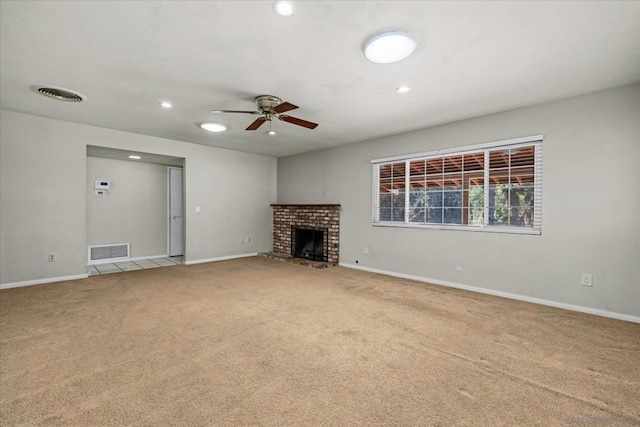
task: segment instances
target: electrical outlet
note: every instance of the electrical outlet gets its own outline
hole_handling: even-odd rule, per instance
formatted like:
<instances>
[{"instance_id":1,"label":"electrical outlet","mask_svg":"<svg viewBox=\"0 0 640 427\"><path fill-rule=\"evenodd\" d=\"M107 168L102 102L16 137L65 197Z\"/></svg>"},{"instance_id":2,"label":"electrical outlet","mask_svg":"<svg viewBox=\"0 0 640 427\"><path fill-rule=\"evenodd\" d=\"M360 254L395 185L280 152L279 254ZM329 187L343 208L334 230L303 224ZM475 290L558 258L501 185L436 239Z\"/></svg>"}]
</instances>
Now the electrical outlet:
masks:
<instances>
[{"instance_id":1,"label":"electrical outlet","mask_svg":"<svg viewBox=\"0 0 640 427\"><path fill-rule=\"evenodd\" d=\"M48 257L48 262L55 262L55 254L49 254Z\"/></svg>"},{"instance_id":2,"label":"electrical outlet","mask_svg":"<svg viewBox=\"0 0 640 427\"><path fill-rule=\"evenodd\" d=\"M364 247L363 252L364 255L369 255L369 249L368 247Z\"/></svg>"},{"instance_id":3,"label":"electrical outlet","mask_svg":"<svg viewBox=\"0 0 640 427\"><path fill-rule=\"evenodd\" d=\"M584 273L583 273L581 277L581 282L582 286L592 287L593 285L593 279L592 274Z\"/></svg>"}]
</instances>

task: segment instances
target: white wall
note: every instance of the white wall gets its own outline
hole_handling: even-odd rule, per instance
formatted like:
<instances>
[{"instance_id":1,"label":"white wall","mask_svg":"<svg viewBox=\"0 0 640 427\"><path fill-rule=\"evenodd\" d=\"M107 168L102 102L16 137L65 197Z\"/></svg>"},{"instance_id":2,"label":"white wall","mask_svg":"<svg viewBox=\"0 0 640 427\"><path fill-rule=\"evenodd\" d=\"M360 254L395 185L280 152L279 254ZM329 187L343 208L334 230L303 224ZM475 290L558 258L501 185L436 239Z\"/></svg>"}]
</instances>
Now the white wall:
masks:
<instances>
[{"instance_id":1,"label":"white wall","mask_svg":"<svg viewBox=\"0 0 640 427\"><path fill-rule=\"evenodd\" d=\"M250 154L66 122L6 111L0 111L0 284L4 284L86 274L87 250L86 227L86 145L94 145L185 158L186 261L194 261L271 250L271 204L276 200L276 158ZM56 253L57 261L50 264L47 260L47 253ZM241 244L242 237L252 237L249 244ZM201 213L195 213L195 206L201 206Z\"/></svg>"},{"instance_id":2,"label":"white wall","mask_svg":"<svg viewBox=\"0 0 640 427\"><path fill-rule=\"evenodd\" d=\"M164 165L94 157L87 157L87 246L96 245L126 243L131 243L131 257L139 257L167 255L167 231L168 167ZM94 185L95 180L110 181L110 188L105 196L96 196Z\"/></svg>"},{"instance_id":3,"label":"white wall","mask_svg":"<svg viewBox=\"0 0 640 427\"><path fill-rule=\"evenodd\" d=\"M640 84L492 115L312 153L278 159L278 203L338 203L342 204L341 221L340 262L366 267L466 285L634 316L640 315ZM541 236L419 229L373 227L371 223L371 159L474 144L544 133L543 215ZM594 286L590 288L579 285L582 272L592 273ZM369 247L370 255L363 255L364 246Z\"/></svg>"}]
</instances>

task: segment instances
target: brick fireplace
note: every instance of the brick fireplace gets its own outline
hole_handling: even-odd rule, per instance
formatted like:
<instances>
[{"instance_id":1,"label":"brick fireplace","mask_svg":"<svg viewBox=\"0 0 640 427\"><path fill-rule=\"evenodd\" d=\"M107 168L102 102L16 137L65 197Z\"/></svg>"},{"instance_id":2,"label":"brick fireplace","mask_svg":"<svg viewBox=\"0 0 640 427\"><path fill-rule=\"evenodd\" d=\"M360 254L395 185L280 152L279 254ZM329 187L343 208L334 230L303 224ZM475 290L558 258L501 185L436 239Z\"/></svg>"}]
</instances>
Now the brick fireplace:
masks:
<instances>
[{"instance_id":1,"label":"brick fireplace","mask_svg":"<svg viewBox=\"0 0 640 427\"><path fill-rule=\"evenodd\" d=\"M340 204L272 204L273 210L273 253L301 258L309 257L310 251L303 249L301 243L296 241L296 236L311 236L314 240L314 248L322 247L322 259L317 258L311 259L317 261L321 260L333 264L337 264L339 255L339 222ZM322 239L322 243L318 245L314 239Z\"/></svg>"}]
</instances>

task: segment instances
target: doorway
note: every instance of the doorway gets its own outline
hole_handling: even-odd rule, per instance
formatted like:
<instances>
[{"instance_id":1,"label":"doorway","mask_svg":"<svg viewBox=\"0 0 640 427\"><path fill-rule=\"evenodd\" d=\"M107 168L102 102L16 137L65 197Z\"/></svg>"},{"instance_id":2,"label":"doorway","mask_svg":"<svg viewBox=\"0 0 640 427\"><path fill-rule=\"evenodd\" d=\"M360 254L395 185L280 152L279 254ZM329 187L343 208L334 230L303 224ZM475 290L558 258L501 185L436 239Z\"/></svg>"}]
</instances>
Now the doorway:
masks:
<instances>
[{"instance_id":1,"label":"doorway","mask_svg":"<svg viewBox=\"0 0 640 427\"><path fill-rule=\"evenodd\" d=\"M170 257L180 256L184 256L184 225L183 180L183 168L168 167L168 210L169 214L168 239L168 253Z\"/></svg>"}]
</instances>

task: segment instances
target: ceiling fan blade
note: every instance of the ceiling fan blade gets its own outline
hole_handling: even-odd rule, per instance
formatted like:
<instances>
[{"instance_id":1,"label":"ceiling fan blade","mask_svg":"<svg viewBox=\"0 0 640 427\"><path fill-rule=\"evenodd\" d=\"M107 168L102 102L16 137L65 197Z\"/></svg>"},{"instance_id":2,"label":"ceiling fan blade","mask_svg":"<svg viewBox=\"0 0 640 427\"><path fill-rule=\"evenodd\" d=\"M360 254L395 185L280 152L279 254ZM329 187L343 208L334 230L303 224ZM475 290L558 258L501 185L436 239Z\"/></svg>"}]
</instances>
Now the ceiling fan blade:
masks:
<instances>
[{"instance_id":1,"label":"ceiling fan blade","mask_svg":"<svg viewBox=\"0 0 640 427\"><path fill-rule=\"evenodd\" d=\"M234 110L212 110L211 113L237 113L256 114L262 114L258 111L254 111Z\"/></svg>"},{"instance_id":2,"label":"ceiling fan blade","mask_svg":"<svg viewBox=\"0 0 640 427\"><path fill-rule=\"evenodd\" d=\"M257 119L246 128L246 130L255 130L259 128L263 123L267 121L268 120L264 117L260 117Z\"/></svg>"},{"instance_id":3,"label":"ceiling fan blade","mask_svg":"<svg viewBox=\"0 0 640 427\"><path fill-rule=\"evenodd\" d=\"M287 102L284 102L274 107L273 110L276 113L281 113L295 109L300 108L297 106Z\"/></svg>"},{"instance_id":4,"label":"ceiling fan blade","mask_svg":"<svg viewBox=\"0 0 640 427\"><path fill-rule=\"evenodd\" d=\"M281 115L277 117L283 121L311 129L315 129L318 125L318 124L301 119L285 115Z\"/></svg>"}]
</instances>

